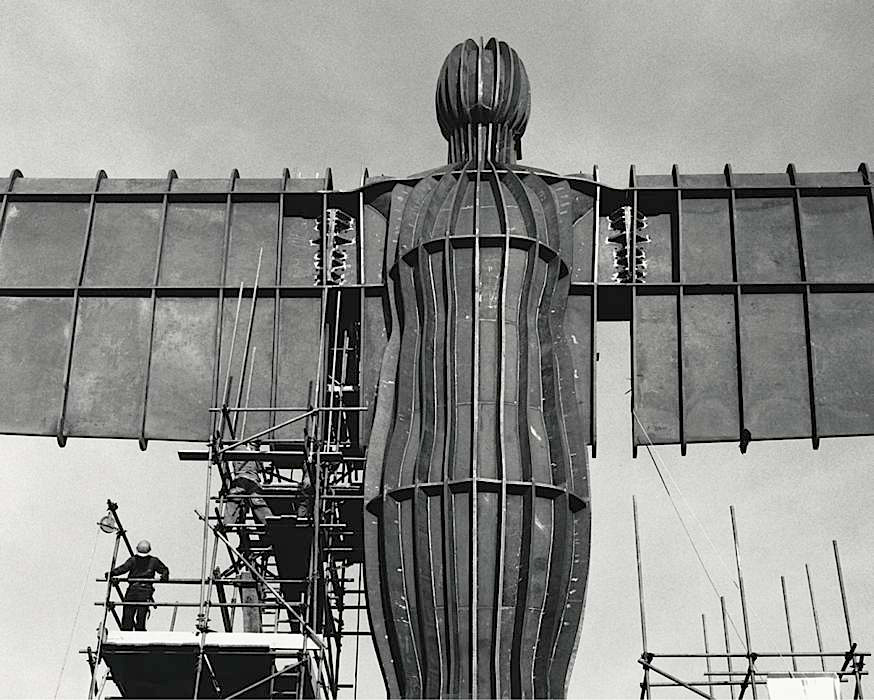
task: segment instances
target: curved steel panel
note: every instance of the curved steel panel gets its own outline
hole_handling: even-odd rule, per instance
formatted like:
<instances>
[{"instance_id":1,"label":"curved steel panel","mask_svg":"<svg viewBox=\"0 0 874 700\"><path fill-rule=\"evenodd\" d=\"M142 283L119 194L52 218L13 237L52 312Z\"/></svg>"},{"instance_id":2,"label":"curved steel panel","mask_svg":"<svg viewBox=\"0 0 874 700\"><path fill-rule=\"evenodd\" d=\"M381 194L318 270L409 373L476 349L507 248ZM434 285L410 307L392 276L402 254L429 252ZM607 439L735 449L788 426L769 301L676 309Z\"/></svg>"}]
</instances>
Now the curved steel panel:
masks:
<instances>
[{"instance_id":1,"label":"curved steel panel","mask_svg":"<svg viewBox=\"0 0 874 700\"><path fill-rule=\"evenodd\" d=\"M585 427L579 419L573 367L563 324L570 283L574 199L566 181L549 184L537 174L470 165L455 173L451 169L422 179L412 188L394 189L387 240L391 329L383 364L366 474L367 585L374 636L390 696L411 697L556 697L564 694L582 612L588 563L589 521Z\"/></svg>"}]
</instances>

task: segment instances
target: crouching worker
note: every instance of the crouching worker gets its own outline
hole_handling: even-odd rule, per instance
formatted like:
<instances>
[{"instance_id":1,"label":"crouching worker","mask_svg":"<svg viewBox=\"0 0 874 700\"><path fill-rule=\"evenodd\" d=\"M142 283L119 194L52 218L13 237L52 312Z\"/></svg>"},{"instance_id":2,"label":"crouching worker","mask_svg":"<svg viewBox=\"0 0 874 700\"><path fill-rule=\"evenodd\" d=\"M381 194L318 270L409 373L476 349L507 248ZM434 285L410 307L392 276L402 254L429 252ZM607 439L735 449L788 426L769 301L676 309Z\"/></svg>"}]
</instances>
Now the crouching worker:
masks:
<instances>
[{"instance_id":1,"label":"crouching worker","mask_svg":"<svg viewBox=\"0 0 874 700\"><path fill-rule=\"evenodd\" d=\"M234 475L228 495L222 522L225 526L244 522L247 504L251 509L254 520L261 525L265 525L267 517L273 514L271 509L260 495L261 489L259 470L259 463L253 459L242 463L234 462ZM239 532L240 546L245 548L248 544L248 537ZM256 444L249 444L246 449L253 451L258 449Z\"/></svg>"},{"instance_id":2,"label":"crouching worker","mask_svg":"<svg viewBox=\"0 0 874 700\"><path fill-rule=\"evenodd\" d=\"M138 581L134 579L145 579L154 580L156 573L160 576L160 581L167 581L169 577L169 569L161 560L151 554L151 545L146 539L137 543L135 555L111 571L108 575L115 576L127 573L128 579L133 581L128 586L124 596L124 604L121 629L125 631L146 631L146 621L150 612L150 606L146 603L153 603L154 585L148 581ZM139 603L139 605L133 605L129 603Z\"/></svg>"}]
</instances>

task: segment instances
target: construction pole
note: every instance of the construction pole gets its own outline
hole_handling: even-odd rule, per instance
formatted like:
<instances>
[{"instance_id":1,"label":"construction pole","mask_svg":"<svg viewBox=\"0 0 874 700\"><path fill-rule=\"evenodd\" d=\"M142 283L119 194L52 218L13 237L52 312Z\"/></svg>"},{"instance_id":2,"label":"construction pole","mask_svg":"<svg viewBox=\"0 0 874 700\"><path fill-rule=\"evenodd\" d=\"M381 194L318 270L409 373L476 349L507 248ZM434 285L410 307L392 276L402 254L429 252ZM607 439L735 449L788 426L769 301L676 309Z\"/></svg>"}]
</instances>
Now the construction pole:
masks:
<instances>
[{"instance_id":1,"label":"construction pole","mask_svg":"<svg viewBox=\"0 0 874 700\"><path fill-rule=\"evenodd\" d=\"M225 383L223 393L222 391L223 408L227 410L227 401L230 389L231 371L239 317L243 293L244 283L241 281L239 289L237 302L234 319L234 326L232 330L231 343L228 351Z\"/></svg>"},{"instance_id":2,"label":"construction pole","mask_svg":"<svg viewBox=\"0 0 874 700\"><path fill-rule=\"evenodd\" d=\"M850 652L853 653L851 661L856 682L856 689L854 694L854 698L862 698L861 679L860 671L853 652L854 647L852 631L847 599L845 589L837 541L833 539L833 547L837 574L841 596Z\"/></svg>"},{"instance_id":3,"label":"construction pole","mask_svg":"<svg viewBox=\"0 0 874 700\"><path fill-rule=\"evenodd\" d=\"M706 618L705 614L702 613L701 618L705 654L707 654L706 659L706 665L708 680L712 680L712 671L709 644L707 631ZM708 686L709 693L712 697L714 693L712 682Z\"/></svg>"},{"instance_id":4,"label":"construction pole","mask_svg":"<svg viewBox=\"0 0 874 700\"><path fill-rule=\"evenodd\" d=\"M720 602L723 626L725 650L727 661L727 669L729 673L729 681L733 681L733 669L728 621L725 600L725 596L720 596ZM729 685L729 688L732 700L735 700L735 691L733 685Z\"/></svg>"},{"instance_id":5,"label":"construction pole","mask_svg":"<svg viewBox=\"0 0 874 700\"><path fill-rule=\"evenodd\" d=\"M233 547L224 535L213 527L209 526L207 518L195 510L197 517L204 521L210 529L212 529L216 537L222 540L231 551L238 557L240 562L247 568L248 568L261 584L271 592L274 596L300 624L305 636L315 643L318 648L325 649L324 643L319 639L317 634L306 622L303 617L288 604L279 592L237 549Z\"/></svg>"},{"instance_id":6,"label":"construction pole","mask_svg":"<svg viewBox=\"0 0 874 700\"><path fill-rule=\"evenodd\" d=\"M730 511L733 537L739 588L742 610L744 629L746 651L748 662L748 676L751 680L751 689L754 700L758 699L755 675L754 660L751 650L750 634L748 616L742 570L740 559L738 539L734 506L730 505Z\"/></svg>"},{"instance_id":7,"label":"construction pole","mask_svg":"<svg viewBox=\"0 0 874 700\"><path fill-rule=\"evenodd\" d=\"M198 698L200 681L203 667L205 638L208 626L205 610L205 602L207 567L207 555L209 531L208 519L204 519L204 525L202 539L202 552L201 573L199 609L196 626L199 632L199 650L197 661L193 697ZM210 498L213 461L215 457L213 445L211 443L209 459L207 466L207 475L205 493L204 511L208 514Z\"/></svg>"},{"instance_id":8,"label":"construction pole","mask_svg":"<svg viewBox=\"0 0 874 700\"><path fill-rule=\"evenodd\" d=\"M98 638L95 657L95 662L93 665L92 674L89 686L88 700L92 700L97 690L97 675L101 658L103 643L106 632L106 622L110 603L110 599L112 587L112 570L115 569L120 542L123 531L120 527L116 532L116 535L110 569L106 575L107 582L104 600L104 610L98 633Z\"/></svg>"},{"instance_id":9,"label":"construction pole","mask_svg":"<svg viewBox=\"0 0 874 700\"><path fill-rule=\"evenodd\" d=\"M792 631L790 615L788 603L788 597L784 575L780 577L784 607L790 651L792 654L792 661L793 671L797 672L798 668L797 659L795 655L795 649Z\"/></svg>"},{"instance_id":10,"label":"construction pole","mask_svg":"<svg viewBox=\"0 0 874 700\"><path fill-rule=\"evenodd\" d=\"M805 563L805 569L809 592L811 606L818 646L818 649L821 655L824 649L823 646L819 621L814 595L810 573L809 566ZM820 656L821 668L824 673L826 671L825 658L824 656Z\"/></svg>"},{"instance_id":11,"label":"construction pole","mask_svg":"<svg viewBox=\"0 0 874 700\"><path fill-rule=\"evenodd\" d=\"M118 505L110 500L108 498L107 503L107 508L112 515L116 525L118 533L120 534L125 544L130 556L134 556L134 550L127 536L126 530L123 527L117 514Z\"/></svg>"},{"instance_id":12,"label":"construction pole","mask_svg":"<svg viewBox=\"0 0 874 700\"><path fill-rule=\"evenodd\" d=\"M848 637L848 642L851 647L853 643L853 638L849 613L840 559L839 554L837 541L833 539L833 547L836 566L836 571L840 590L845 621Z\"/></svg>"},{"instance_id":13,"label":"construction pole","mask_svg":"<svg viewBox=\"0 0 874 700\"><path fill-rule=\"evenodd\" d=\"M640 617L641 623L642 647L642 658L647 662L644 666L644 677L642 693L647 699L651 698L651 692L649 678L649 663L651 660L651 656L647 651L647 638L643 583L641 552L639 534L637 501L635 496L632 497L633 507L633 516L638 584Z\"/></svg>"},{"instance_id":14,"label":"construction pole","mask_svg":"<svg viewBox=\"0 0 874 700\"><path fill-rule=\"evenodd\" d=\"M244 379L248 362L249 350L253 329L257 296L263 253L263 247L259 249L258 262L252 296L252 300L246 335L245 345L244 349L236 402L235 406L239 407L241 403L242 399ZM236 429L239 412L234 415L234 435L239 434ZM228 362L232 361L231 357Z\"/></svg>"}]
</instances>

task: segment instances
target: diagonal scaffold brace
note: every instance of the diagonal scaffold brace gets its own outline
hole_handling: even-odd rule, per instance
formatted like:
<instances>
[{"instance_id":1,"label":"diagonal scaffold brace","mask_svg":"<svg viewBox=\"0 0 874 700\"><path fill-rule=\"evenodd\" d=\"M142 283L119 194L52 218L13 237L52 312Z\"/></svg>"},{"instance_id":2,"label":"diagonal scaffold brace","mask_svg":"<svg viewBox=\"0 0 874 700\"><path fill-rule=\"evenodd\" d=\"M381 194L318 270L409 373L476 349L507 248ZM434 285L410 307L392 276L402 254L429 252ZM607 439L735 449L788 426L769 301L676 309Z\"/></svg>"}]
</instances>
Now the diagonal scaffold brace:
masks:
<instances>
[{"instance_id":1,"label":"diagonal scaffold brace","mask_svg":"<svg viewBox=\"0 0 874 700\"><path fill-rule=\"evenodd\" d=\"M294 618L300 624L306 635L321 651L326 652L326 647L315 631L307 623L301 615L288 604L280 593L247 559L224 535L216 526L209 524L206 518L198 510L193 511L200 520L205 522L217 538L221 540L239 560L256 578L261 584L267 588Z\"/></svg>"}]
</instances>

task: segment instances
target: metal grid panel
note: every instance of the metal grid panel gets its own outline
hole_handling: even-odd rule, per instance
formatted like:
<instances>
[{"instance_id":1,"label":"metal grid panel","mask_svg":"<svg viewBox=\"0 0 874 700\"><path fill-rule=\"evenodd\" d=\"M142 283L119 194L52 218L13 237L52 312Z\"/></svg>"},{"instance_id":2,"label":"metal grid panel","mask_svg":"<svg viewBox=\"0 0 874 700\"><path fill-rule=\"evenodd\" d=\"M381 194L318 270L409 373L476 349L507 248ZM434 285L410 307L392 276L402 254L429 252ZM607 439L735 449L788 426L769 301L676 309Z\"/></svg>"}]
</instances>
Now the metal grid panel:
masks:
<instances>
[{"instance_id":1,"label":"metal grid panel","mask_svg":"<svg viewBox=\"0 0 874 700\"><path fill-rule=\"evenodd\" d=\"M635 421L634 444L675 443L702 442L810 437L816 447L821 436L874 434L874 370L870 350L874 343L874 237L870 175L864 163L856 173L798 174L791 165L785 174L734 175L727 165L722 186L716 176L681 176L674 168L672 188L635 188L636 180L624 199L649 218L648 208L663 218L671 197L678 202L677 226L669 238L679 244L680 256L674 256L670 279L663 273L632 284L633 406L641 425ZM648 252L663 231L649 227L652 243L641 244ZM601 219L602 237L609 222ZM608 269L601 259L598 270Z\"/></svg>"},{"instance_id":2,"label":"metal grid panel","mask_svg":"<svg viewBox=\"0 0 874 700\"><path fill-rule=\"evenodd\" d=\"M246 397L239 384L252 291L260 256L259 289L251 340L255 372L249 399L251 406L304 407L309 404L317 371L327 274L317 257L330 261L333 246L321 240L324 212L339 208L348 226L342 242L343 285L357 287L362 275L360 212L365 209L362 193L321 193L330 187L330 175L323 179L240 179L235 170L227 180L180 180L172 170L166 179L110 179L102 171L92 180L25 180L17 171L3 181L0 217L0 354L4 359L0 382L4 395L16 397L0 413L0 432L56 436L62 445L68 435L137 438L144 447L148 439L202 440L211 432L206 408L222 403L239 284L245 285L228 393L233 403ZM372 313L364 334L353 308L344 323L355 330L349 342L365 337L376 348L350 354L355 363L362 356L377 367L385 334L383 315ZM254 413L248 420L247 432L265 427L272 416ZM279 438L302 438L303 423L298 423ZM367 297L379 301L381 269ZM382 247L379 230L375 222L374 241Z\"/></svg>"}]
</instances>

